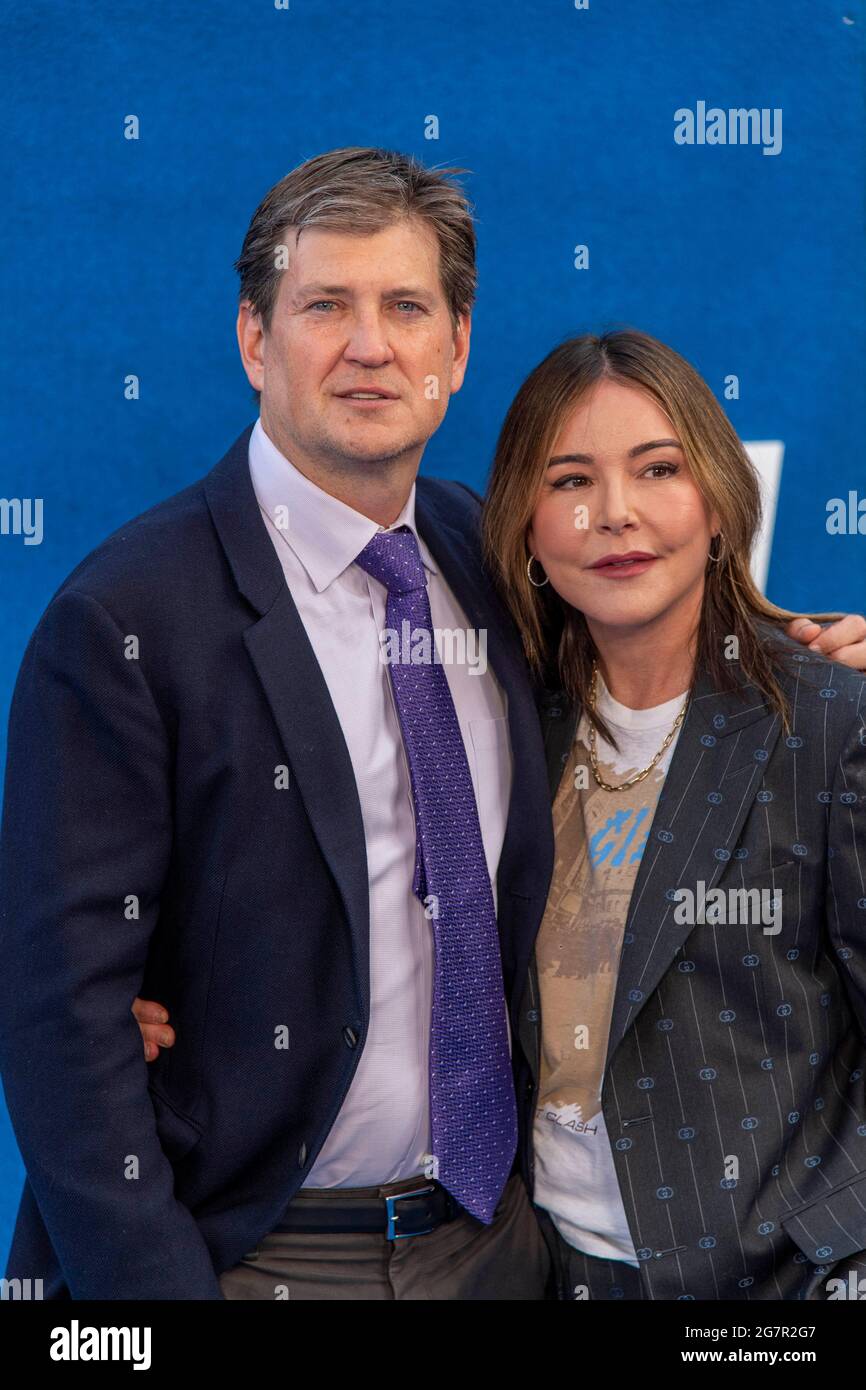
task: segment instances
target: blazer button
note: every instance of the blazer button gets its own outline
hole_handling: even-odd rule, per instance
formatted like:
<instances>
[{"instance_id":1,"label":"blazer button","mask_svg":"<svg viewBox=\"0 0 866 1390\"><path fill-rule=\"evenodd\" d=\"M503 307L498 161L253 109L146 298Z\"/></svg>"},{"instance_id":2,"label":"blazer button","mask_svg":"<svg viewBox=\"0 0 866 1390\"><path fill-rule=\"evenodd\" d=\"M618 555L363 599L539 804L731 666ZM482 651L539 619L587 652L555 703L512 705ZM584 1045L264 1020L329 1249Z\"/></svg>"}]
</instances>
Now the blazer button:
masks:
<instances>
[{"instance_id":1,"label":"blazer button","mask_svg":"<svg viewBox=\"0 0 866 1390\"><path fill-rule=\"evenodd\" d=\"M346 1025L343 1030L343 1034L344 1040L349 1048L353 1048L357 1045L358 1039L358 1035L352 1027L348 1025Z\"/></svg>"},{"instance_id":2,"label":"blazer button","mask_svg":"<svg viewBox=\"0 0 866 1390\"><path fill-rule=\"evenodd\" d=\"M303 1168L306 1162L307 1154L307 1147L305 1143L302 1143L298 1152L298 1167Z\"/></svg>"}]
</instances>

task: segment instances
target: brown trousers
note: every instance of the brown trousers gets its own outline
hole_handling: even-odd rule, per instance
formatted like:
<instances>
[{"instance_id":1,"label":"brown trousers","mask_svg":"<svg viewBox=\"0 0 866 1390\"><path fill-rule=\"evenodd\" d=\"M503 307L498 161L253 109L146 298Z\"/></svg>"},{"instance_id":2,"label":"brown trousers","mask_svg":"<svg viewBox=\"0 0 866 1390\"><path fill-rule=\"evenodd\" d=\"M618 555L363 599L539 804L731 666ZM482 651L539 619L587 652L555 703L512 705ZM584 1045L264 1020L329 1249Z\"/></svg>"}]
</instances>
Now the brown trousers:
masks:
<instances>
[{"instance_id":1,"label":"brown trousers","mask_svg":"<svg viewBox=\"0 0 866 1390\"><path fill-rule=\"evenodd\" d=\"M227 1300L544 1300L552 1267L549 1252L521 1177L516 1174L509 1179L493 1222L487 1226L465 1213L429 1233L388 1241L384 1234L271 1232L236 1266L220 1275L219 1283ZM417 1178L403 1184L388 1185L389 1195L402 1187L409 1190L419 1182ZM348 1189L330 1190L337 1201ZM294 1200L304 1202L303 1189ZM375 1194L376 1189L351 1189Z\"/></svg>"}]
</instances>

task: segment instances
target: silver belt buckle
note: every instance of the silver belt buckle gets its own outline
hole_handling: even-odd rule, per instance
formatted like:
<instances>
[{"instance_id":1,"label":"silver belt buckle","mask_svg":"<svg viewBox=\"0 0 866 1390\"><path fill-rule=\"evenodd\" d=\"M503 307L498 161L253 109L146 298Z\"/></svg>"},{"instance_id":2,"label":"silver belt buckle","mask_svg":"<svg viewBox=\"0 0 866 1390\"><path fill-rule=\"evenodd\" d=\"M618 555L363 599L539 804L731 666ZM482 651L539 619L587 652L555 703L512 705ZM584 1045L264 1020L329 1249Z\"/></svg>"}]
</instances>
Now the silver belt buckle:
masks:
<instances>
[{"instance_id":1,"label":"silver belt buckle","mask_svg":"<svg viewBox=\"0 0 866 1390\"><path fill-rule=\"evenodd\" d=\"M423 1188L407 1192L403 1192L385 1197L387 1220L386 1239L393 1240L410 1236L430 1233L436 1228L432 1226L425 1230L403 1233L397 1232L395 1228L400 1218L394 1209L394 1203L404 1199L420 1195L426 1195L436 1190L433 1185L429 1184Z\"/></svg>"}]
</instances>

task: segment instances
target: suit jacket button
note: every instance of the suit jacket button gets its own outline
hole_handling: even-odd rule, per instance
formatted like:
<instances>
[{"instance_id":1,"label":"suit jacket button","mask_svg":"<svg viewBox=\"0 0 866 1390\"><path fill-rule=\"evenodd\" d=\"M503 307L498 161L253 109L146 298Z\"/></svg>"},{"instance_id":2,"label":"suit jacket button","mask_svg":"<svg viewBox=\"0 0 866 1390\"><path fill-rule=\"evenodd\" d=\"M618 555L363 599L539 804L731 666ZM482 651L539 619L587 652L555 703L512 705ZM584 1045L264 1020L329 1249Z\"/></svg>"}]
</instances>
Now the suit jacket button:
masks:
<instances>
[{"instance_id":1,"label":"suit jacket button","mask_svg":"<svg viewBox=\"0 0 866 1390\"><path fill-rule=\"evenodd\" d=\"M298 1152L298 1166L303 1168L306 1162L307 1154L307 1147L305 1143L302 1143Z\"/></svg>"},{"instance_id":2,"label":"suit jacket button","mask_svg":"<svg viewBox=\"0 0 866 1390\"><path fill-rule=\"evenodd\" d=\"M343 1037L348 1047L353 1048L357 1045L358 1039L358 1035L352 1027L348 1025L346 1025L343 1030Z\"/></svg>"}]
</instances>

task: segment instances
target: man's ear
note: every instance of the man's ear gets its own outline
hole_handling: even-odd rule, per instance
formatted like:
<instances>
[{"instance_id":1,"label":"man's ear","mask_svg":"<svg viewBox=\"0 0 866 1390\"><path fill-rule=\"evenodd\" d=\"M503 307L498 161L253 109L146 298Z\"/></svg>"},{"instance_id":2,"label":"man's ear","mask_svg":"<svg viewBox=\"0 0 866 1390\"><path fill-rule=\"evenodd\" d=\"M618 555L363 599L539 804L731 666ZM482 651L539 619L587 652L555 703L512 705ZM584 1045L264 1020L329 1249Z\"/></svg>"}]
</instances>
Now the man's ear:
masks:
<instances>
[{"instance_id":1,"label":"man's ear","mask_svg":"<svg viewBox=\"0 0 866 1390\"><path fill-rule=\"evenodd\" d=\"M460 314L453 335L454 357L451 372L450 394L454 394L461 389L468 362L471 332L471 314Z\"/></svg>"},{"instance_id":2,"label":"man's ear","mask_svg":"<svg viewBox=\"0 0 866 1390\"><path fill-rule=\"evenodd\" d=\"M263 361L264 331L260 314L256 311L250 300L243 300L239 307L236 328L239 349L243 366L250 384L255 392L262 392L264 374Z\"/></svg>"}]
</instances>

